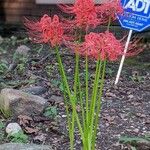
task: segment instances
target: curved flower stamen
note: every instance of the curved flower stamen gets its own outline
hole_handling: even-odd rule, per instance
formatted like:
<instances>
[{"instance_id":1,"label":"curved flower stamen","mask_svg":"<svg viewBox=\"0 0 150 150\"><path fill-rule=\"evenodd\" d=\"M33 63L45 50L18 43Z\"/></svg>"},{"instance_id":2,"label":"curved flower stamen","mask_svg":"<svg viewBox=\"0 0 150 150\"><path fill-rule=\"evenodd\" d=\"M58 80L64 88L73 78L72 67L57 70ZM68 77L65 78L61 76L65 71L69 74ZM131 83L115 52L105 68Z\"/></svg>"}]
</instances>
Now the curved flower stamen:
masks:
<instances>
[{"instance_id":1,"label":"curved flower stamen","mask_svg":"<svg viewBox=\"0 0 150 150\"><path fill-rule=\"evenodd\" d=\"M69 22L73 24L80 28L87 29L90 27L94 28L98 25L103 24L109 21L109 17L111 17L113 21L114 20L116 19L116 13L122 13L123 11L123 9L121 5L120 0L112 0L106 3L104 3L100 5L95 5L93 0L76 0L74 4L75 5L66 5L64 4L58 5L61 10L66 13L70 14L74 14L74 19Z\"/></svg>"},{"instance_id":2,"label":"curved flower stamen","mask_svg":"<svg viewBox=\"0 0 150 150\"><path fill-rule=\"evenodd\" d=\"M115 36L111 33L107 31L103 33L94 33L92 32L86 35L85 37L85 41L82 43L77 43L67 42L65 43L67 47L71 48L76 53L77 51L80 55L84 56L87 56L91 58L97 59L101 59L103 61L105 60L114 61L118 60L124 53L125 42L121 39L122 40L117 40ZM139 40L134 40L136 41L130 42L128 50L129 51L125 54L127 57L136 55L142 51L144 50L142 48L138 48L138 44Z\"/></svg>"},{"instance_id":3,"label":"curved flower stamen","mask_svg":"<svg viewBox=\"0 0 150 150\"><path fill-rule=\"evenodd\" d=\"M50 44L53 48L54 46L62 44L63 39L68 39L68 37L64 34L64 30L63 25L59 20L59 17L56 15L52 16L54 17L52 18L47 15L45 15L40 19L41 20L36 22L25 19L24 24L26 27L28 31L28 33L32 41L36 43L50 43Z\"/></svg>"},{"instance_id":4,"label":"curved flower stamen","mask_svg":"<svg viewBox=\"0 0 150 150\"><path fill-rule=\"evenodd\" d=\"M121 1L119 0L112 0L110 1L109 1L105 3L104 3L101 5L96 7L96 11L99 18L101 18L102 22L104 23L108 22L108 21L110 17L112 21L116 20L117 16L116 18L116 14L120 14L123 13L123 8L121 4Z\"/></svg>"}]
</instances>

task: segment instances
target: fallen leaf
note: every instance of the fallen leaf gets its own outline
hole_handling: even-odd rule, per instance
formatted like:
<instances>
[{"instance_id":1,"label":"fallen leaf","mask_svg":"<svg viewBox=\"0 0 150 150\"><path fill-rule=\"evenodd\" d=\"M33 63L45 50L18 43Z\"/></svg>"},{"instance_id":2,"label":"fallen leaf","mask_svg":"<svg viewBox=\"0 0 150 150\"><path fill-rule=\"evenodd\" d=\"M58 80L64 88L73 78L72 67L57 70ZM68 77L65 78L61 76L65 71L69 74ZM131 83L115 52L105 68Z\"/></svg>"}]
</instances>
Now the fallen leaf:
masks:
<instances>
[{"instance_id":1,"label":"fallen leaf","mask_svg":"<svg viewBox=\"0 0 150 150\"><path fill-rule=\"evenodd\" d=\"M40 129L28 127L24 127L26 128L24 129L26 133L30 134L37 133L39 130Z\"/></svg>"},{"instance_id":2,"label":"fallen leaf","mask_svg":"<svg viewBox=\"0 0 150 150\"><path fill-rule=\"evenodd\" d=\"M29 124L31 123L29 122L34 120L30 117L25 115L20 115L18 116L19 122L19 124L25 127L25 126Z\"/></svg>"}]
</instances>

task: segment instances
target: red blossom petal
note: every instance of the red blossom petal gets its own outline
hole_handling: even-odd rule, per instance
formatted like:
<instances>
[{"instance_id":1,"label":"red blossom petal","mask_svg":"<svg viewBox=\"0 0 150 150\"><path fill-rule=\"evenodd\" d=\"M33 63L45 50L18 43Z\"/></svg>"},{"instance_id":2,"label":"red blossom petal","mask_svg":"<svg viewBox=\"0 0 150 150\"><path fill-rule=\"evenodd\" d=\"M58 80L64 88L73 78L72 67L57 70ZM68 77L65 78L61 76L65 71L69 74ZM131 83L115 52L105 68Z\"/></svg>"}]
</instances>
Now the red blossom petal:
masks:
<instances>
[{"instance_id":1,"label":"red blossom petal","mask_svg":"<svg viewBox=\"0 0 150 150\"><path fill-rule=\"evenodd\" d=\"M140 45L141 39L142 38L135 38L134 40L130 41L127 53L125 54L127 58L128 57L132 57L137 55L143 51L144 49L143 45Z\"/></svg>"},{"instance_id":2,"label":"red blossom petal","mask_svg":"<svg viewBox=\"0 0 150 150\"><path fill-rule=\"evenodd\" d=\"M116 20L116 14L120 14L123 13L123 8L121 4L121 1L119 0L112 0L106 3L101 4L101 5L96 7L96 11L99 18L100 17L103 23L105 22L109 22L108 21L110 17L112 21Z\"/></svg>"},{"instance_id":3,"label":"red blossom petal","mask_svg":"<svg viewBox=\"0 0 150 150\"><path fill-rule=\"evenodd\" d=\"M32 41L38 43L50 43L51 47L62 44L63 39L68 39L71 37L66 37L68 36L64 34L64 29L63 24L59 21L59 17L56 15L52 18L47 15L45 15L39 20L41 21L31 21L27 19L24 20L24 24L26 27L28 31L28 33Z\"/></svg>"},{"instance_id":4,"label":"red blossom petal","mask_svg":"<svg viewBox=\"0 0 150 150\"><path fill-rule=\"evenodd\" d=\"M116 60L123 54L123 50L124 46L119 39L118 41L113 34L107 31L104 33L94 33L92 32L86 35L85 37L85 41L83 43L79 44L71 43L71 42L66 44L66 46L71 47L69 48L74 49L75 53L76 51L80 54L84 56L86 56L86 55L92 58L97 59L105 60L106 59L111 61L115 61Z\"/></svg>"},{"instance_id":5,"label":"red blossom petal","mask_svg":"<svg viewBox=\"0 0 150 150\"><path fill-rule=\"evenodd\" d=\"M74 19L72 20L70 20L70 24L72 23L78 27L80 28L87 29L90 27L94 28L98 25L103 24L107 22L108 22L110 16L112 20L115 20L116 18L116 13L121 13L123 12L123 8L122 8L120 0L111 0L110 2L104 3L100 5L95 5L93 0L76 0L74 4L75 5L63 5L65 4L58 5L60 9L66 13L70 14L74 14Z\"/></svg>"},{"instance_id":6,"label":"red blossom petal","mask_svg":"<svg viewBox=\"0 0 150 150\"><path fill-rule=\"evenodd\" d=\"M74 5L58 5L62 11L64 11L66 13L70 14L74 14L75 16L74 20L73 22L71 21L73 20L69 21L73 23L78 27L86 29L89 27L94 27L94 28L98 25L100 21L97 17L96 11L95 8L94 1L92 0L76 0Z\"/></svg>"}]
</instances>

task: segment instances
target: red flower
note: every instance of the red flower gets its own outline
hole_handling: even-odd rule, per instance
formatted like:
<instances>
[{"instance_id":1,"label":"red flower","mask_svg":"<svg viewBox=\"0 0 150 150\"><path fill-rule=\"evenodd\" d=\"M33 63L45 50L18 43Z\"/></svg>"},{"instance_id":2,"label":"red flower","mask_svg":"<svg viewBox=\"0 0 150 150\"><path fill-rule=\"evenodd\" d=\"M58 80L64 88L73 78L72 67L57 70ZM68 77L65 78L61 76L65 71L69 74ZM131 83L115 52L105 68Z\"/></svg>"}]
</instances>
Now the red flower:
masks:
<instances>
[{"instance_id":1,"label":"red flower","mask_svg":"<svg viewBox=\"0 0 150 150\"><path fill-rule=\"evenodd\" d=\"M107 60L111 61L115 61L123 55L124 55L124 50L125 44L126 42L124 38L120 40L117 40L115 36L111 33L108 31L104 32L106 33L94 33L92 32L86 35L85 37L85 41L82 43L74 43L67 41L65 43L66 46L71 49L76 53L76 52L83 56L87 56L96 59ZM145 49L141 47L143 46L139 46L139 43L140 39L136 40L134 40L130 42L127 53L125 55L128 57L134 56L138 54Z\"/></svg>"},{"instance_id":2,"label":"red flower","mask_svg":"<svg viewBox=\"0 0 150 150\"><path fill-rule=\"evenodd\" d=\"M114 61L118 59L118 57L122 55L123 47L123 46L120 41L116 39L114 35L111 33L106 31L105 33L90 33L90 34L85 36L85 41L82 46L85 47L85 55L86 55L90 56L94 58L103 60L107 59L111 61Z\"/></svg>"},{"instance_id":3,"label":"red flower","mask_svg":"<svg viewBox=\"0 0 150 150\"><path fill-rule=\"evenodd\" d=\"M85 40L82 44L78 44L66 43L66 45L75 51L84 56L86 56L86 55L92 58L104 60L106 59L112 61L114 61L118 59L118 57L122 55L123 49L123 45L120 41L115 38L113 34L107 31L104 33L94 33L92 32L88 34L85 36Z\"/></svg>"},{"instance_id":4,"label":"red flower","mask_svg":"<svg viewBox=\"0 0 150 150\"><path fill-rule=\"evenodd\" d=\"M63 5L65 4L58 5L63 12L70 14L74 14L75 16L74 20L72 20L71 19L70 24L76 25L78 27L86 29L89 27L91 27L95 28L97 25L102 24L108 22L109 18L109 15L114 21L116 18L116 13L122 13L123 10L121 6L120 0L113 0L109 2L99 5L95 5L93 0L76 0L74 5Z\"/></svg>"},{"instance_id":5,"label":"red flower","mask_svg":"<svg viewBox=\"0 0 150 150\"><path fill-rule=\"evenodd\" d=\"M62 4L58 6L62 9L60 10L64 11L64 12L69 14L73 14L75 15L75 19L70 21L70 23L76 25L78 27L82 28L95 27L100 23L100 21L97 17L95 6L93 0L76 0L74 5L64 5Z\"/></svg>"},{"instance_id":6,"label":"red flower","mask_svg":"<svg viewBox=\"0 0 150 150\"><path fill-rule=\"evenodd\" d=\"M143 43L142 45L141 42L142 38L134 37L135 38L131 41L130 42L129 44L127 53L126 54L125 53L126 57L131 57L137 55L143 51L144 49ZM125 42L124 40L124 48L125 46L126 40Z\"/></svg>"},{"instance_id":7,"label":"red flower","mask_svg":"<svg viewBox=\"0 0 150 150\"><path fill-rule=\"evenodd\" d=\"M123 13L123 8L121 4L121 1L119 0L112 0L109 2L104 3L101 5L96 7L96 11L98 15L98 17L100 17L103 23L104 22L108 22L109 18L111 18L111 22L112 21L116 20L116 14L120 14Z\"/></svg>"},{"instance_id":8,"label":"red flower","mask_svg":"<svg viewBox=\"0 0 150 150\"><path fill-rule=\"evenodd\" d=\"M56 15L52 18L47 15L45 15L40 19L41 20L36 22L25 19L24 25L27 27L28 33L32 41L38 43L50 43L52 47L57 46L55 45L60 45L62 42L62 40L67 38L68 37L64 35L64 31L62 23L59 21L59 17Z\"/></svg>"}]
</instances>

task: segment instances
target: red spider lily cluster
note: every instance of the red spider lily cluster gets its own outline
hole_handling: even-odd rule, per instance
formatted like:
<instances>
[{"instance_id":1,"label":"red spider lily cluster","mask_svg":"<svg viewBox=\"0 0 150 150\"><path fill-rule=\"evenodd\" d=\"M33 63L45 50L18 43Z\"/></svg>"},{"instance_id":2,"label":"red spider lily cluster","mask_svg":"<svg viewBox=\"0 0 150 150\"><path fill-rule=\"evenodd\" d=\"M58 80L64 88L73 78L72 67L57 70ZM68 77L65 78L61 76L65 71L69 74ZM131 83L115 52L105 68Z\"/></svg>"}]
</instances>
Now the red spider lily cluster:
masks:
<instances>
[{"instance_id":1,"label":"red spider lily cluster","mask_svg":"<svg viewBox=\"0 0 150 150\"><path fill-rule=\"evenodd\" d=\"M92 27L96 27L99 23L100 25L100 20L97 16L97 15L94 2L92 1L94 0L76 0L74 5L71 6L67 5L59 5L60 9L66 13L73 14L75 15L75 18L74 19L69 21L70 23L71 24L78 27L83 28Z\"/></svg>"},{"instance_id":2,"label":"red spider lily cluster","mask_svg":"<svg viewBox=\"0 0 150 150\"><path fill-rule=\"evenodd\" d=\"M128 51L125 55L128 57L131 57L137 55L144 50L144 46L143 48L141 44L140 46L139 44L141 40L141 38L134 37L136 38L132 41L130 41L128 49ZM125 42L123 42L124 44L124 48L125 46Z\"/></svg>"},{"instance_id":3,"label":"red spider lily cluster","mask_svg":"<svg viewBox=\"0 0 150 150\"><path fill-rule=\"evenodd\" d=\"M103 24L108 22L109 18L112 20L115 20L116 18L116 13L121 13L123 12L123 8L121 6L120 0L112 0L109 2L105 3L101 5L95 5L93 0L76 0L74 5L63 5L65 4L59 5L60 9L66 13L70 14L74 14L75 16L75 18L74 19L69 21L69 23L80 28L88 29L89 27L93 27L93 28L97 27L97 25Z\"/></svg>"},{"instance_id":4,"label":"red spider lily cluster","mask_svg":"<svg viewBox=\"0 0 150 150\"><path fill-rule=\"evenodd\" d=\"M116 20L116 14L120 14L123 13L123 8L122 8L120 0L111 0L109 1L108 1L102 5L96 7L96 10L98 14L98 17L101 18L102 22L103 23L107 23L110 18L112 21Z\"/></svg>"},{"instance_id":5,"label":"red spider lily cluster","mask_svg":"<svg viewBox=\"0 0 150 150\"><path fill-rule=\"evenodd\" d=\"M74 49L74 51L78 52L83 55L86 55L92 58L104 60L107 59L111 61L116 61L119 57L119 56L123 55L123 50L124 44L121 40L117 40L113 34L107 31L104 33L90 33L85 35L84 42L79 44L76 44L70 41L71 40L75 38L71 37L67 34L69 30L74 30L71 28L77 28L84 29L88 30L90 26L94 28L103 23L106 23L110 17L112 21L116 19L116 13L122 13L123 11L122 6L121 8L120 0L112 0L109 2L99 5L95 5L93 0L76 0L74 5L59 5L60 9L67 13L75 15L73 20L68 20L64 22L60 20L58 16L56 15L52 18L47 15L44 15L41 19L41 20L36 22L25 19L24 23L26 27L28 30L29 35L32 41L38 43L49 43L53 47L60 45L64 42L68 47ZM130 44L131 54L126 54L129 55L133 55L141 51L142 50L134 51L132 50L136 48L137 48L137 41L134 41L134 42Z\"/></svg>"},{"instance_id":6,"label":"red spider lily cluster","mask_svg":"<svg viewBox=\"0 0 150 150\"><path fill-rule=\"evenodd\" d=\"M112 61L114 61L118 59L118 57L122 55L123 50L123 46L121 42L115 38L115 36L111 33L107 31L104 33L95 33L91 32L91 33L86 35L85 38L85 42L82 43L79 47L78 52L82 55L86 55L93 58L98 59L104 60L106 59Z\"/></svg>"},{"instance_id":7,"label":"red spider lily cluster","mask_svg":"<svg viewBox=\"0 0 150 150\"><path fill-rule=\"evenodd\" d=\"M28 32L29 35L32 41L38 43L50 43L50 44L53 48L54 46L62 44L62 40L64 39L68 39L68 38L66 35L65 37L63 25L59 20L59 17L56 15L52 18L47 15L44 15L41 19L41 20L37 22L31 21L27 19L25 19L25 23L24 23L27 28Z\"/></svg>"}]
</instances>

